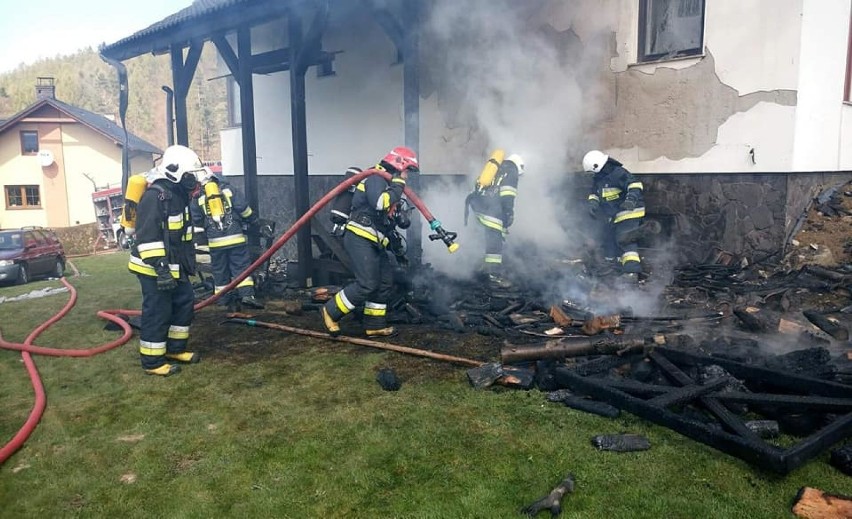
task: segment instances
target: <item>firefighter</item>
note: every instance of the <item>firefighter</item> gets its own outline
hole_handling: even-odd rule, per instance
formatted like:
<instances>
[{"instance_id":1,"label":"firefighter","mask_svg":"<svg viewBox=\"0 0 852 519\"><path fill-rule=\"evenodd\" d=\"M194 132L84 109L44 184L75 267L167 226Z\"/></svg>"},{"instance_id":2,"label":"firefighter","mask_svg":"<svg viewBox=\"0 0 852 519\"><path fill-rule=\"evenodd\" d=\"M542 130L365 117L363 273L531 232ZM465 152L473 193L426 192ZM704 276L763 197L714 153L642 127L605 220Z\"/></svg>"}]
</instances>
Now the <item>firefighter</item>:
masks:
<instances>
[{"instance_id":1,"label":"firefighter","mask_svg":"<svg viewBox=\"0 0 852 519\"><path fill-rule=\"evenodd\" d=\"M363 306L365 334L370 337L394 335L394 328L387 325L386 314L393 283L393 265L389 248L397 235L396 227L405 219L397 209L409 174L419 171L417 158L413 150L406 147L396 147L384 157L374 169L385 171L392 175L392 181L387 181L380 175L371 175L358 183L352 200L350 219L346 224L343 238L344 246L350 257L355 280L335 295L321 310L325 327L333 336L340 332L338 321L357 307Z\"/></svg>"},{"instance_id":2,"label":"firefighter","mask_svg":"<svg viewBox=\"0 0 852 519\"><path fill-rule=\"evenodd\" d=\"M603 252L608 259L620 261L622 274L630 281L637 281L642 270L640 257L638 253L638 244L634 242L625 243L620 238L629 232L638 229L642 223L645 213L642 182L636 179L621 163L598 150L591 150L583 157L583 167L586 172L594 173L592 188L588 196L588 210L591 217L603 221Z\"/></svg>"},{"instance_id":3,"label":"firefighter","mask_svg":"<svg viewBox=\"0 0 852 519\"><path fill-rule=\"evenodd\" d=\"M234 278L247 269L251 263L251 257L244 228L257 227L258 216L247 203L242 195L229 184L212 172L209 168L205 168L200 180L202 185L191 205L192 220L196 229L203 229L209 251L214 281L214 293L218 293ZM255 309L265 308L255 297L254 281L252 276L248 276L236 286L237 293L224 302L230 306L240 305Z\"/></svg>"},{"instance_id":4,"label":"firefighter","mask_svg":"<svg viewBox=\"0 0 852 519\"><path fill-rule=\"evenodd\" d=\"M197 176L204 170L197 155L187 147L176 145L166 149L160 165L149 172L147 188L139 199L136 216L135 235L128 267L139 279L143 298L139 349L143 369L150 375L167 376L179 372L181 368L172 362L186 364L200 362L200 354L187 350L190 326L194 313L194 293L189 277L195 273L195 262L189 206L191 194L197 187Z\"/></svg>"},{"instance_id":5,"label":"firefighter","mask_svg":"<svg viewBox=\"0 0 852 519\"><path fill-rule=\"evenodd\" d=\"M470 206L480 225L485 229L485 252L483 260L482 269L491 285L500 288L507 288L512 284L503 277L503 258L502 251L508 230L514 222L514 206L519 180L525 169L523 160L519 154L513 154L498 163L492 157L477 181L474 191L467 197L466 204ZM496 167L496 172L488 173L489 166Z\"/></svg>"}]
</instances>

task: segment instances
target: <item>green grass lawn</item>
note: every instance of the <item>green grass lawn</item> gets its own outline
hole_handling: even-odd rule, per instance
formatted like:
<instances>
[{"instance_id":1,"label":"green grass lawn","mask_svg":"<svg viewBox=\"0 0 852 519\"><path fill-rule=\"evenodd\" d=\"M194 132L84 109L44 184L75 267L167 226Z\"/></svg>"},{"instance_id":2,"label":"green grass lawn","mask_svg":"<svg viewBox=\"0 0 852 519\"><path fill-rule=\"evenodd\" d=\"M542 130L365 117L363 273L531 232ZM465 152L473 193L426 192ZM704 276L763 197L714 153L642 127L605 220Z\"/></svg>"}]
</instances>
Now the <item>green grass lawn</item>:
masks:
<instances>
[{"instance_id":1,"label":"green grass lawn","mask_svg":"<svg viewBox=\"0 0 852 519\"><path fill-rule=\"evenodd\" d=\"M800 486L813 486L832 493L852 494L852 480L829 465L827 453L785 477L761 472L736 459L629 415L611 421L546 402L540 391L472 390L462 368L408 357L401 391L385 393L375 381L376 370L396 363L401 356L248 328L220 327L206 332L193 346L205 354L205 360L168 379L145 376L139 366L135 341L91 359L35 357L49 399L46 414L27 444L0 468L0 517L431 517L519 517L519 509L545 494L570 471L576 476L576 491L563 501L563 517L604 518L788 517L791 502ZM37 340L38 345L71 348L93 347L119 335L104 330L97 308L139 308L139 284L125 269L126 255L116 254L73 260L84 276L70 280L79 290L79 302L70 315ZM25 420L33 403L32 390L18 352L0 350L0 445L11 439ZM29 331L65 304L66 294L42 299L0 304L0 326L6 339L22 341ZM647 435L653 446L648 452L622 454L597 452L589 443L592 435L627 431ZM0 287L0 296L16 295L59 282L41 281L22 287ZM222 310L205 309L196 321L215 328Z\"/></svg>"}]
</instances>

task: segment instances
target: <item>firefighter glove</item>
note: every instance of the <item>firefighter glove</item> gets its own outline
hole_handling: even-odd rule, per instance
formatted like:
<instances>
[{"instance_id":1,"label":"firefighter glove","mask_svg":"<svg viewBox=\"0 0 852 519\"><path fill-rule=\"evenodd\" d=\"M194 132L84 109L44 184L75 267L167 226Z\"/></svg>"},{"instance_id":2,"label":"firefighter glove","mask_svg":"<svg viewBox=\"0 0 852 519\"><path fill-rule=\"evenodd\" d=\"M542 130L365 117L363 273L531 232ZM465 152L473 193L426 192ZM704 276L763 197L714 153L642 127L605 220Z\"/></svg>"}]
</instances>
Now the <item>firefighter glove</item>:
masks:
<instances>
[{"instance_id":1,"label":"firefighter glove","mask_svg":"<svg viewBox=\"0 0 852 519\"><path fill-rule=\"evenodd\" d=\"M505 228L509 228L513 223L514 219L514 215L513 211L509 211L507 212L506 212L503 219L504 221L504 226Z\"/></svg>"},{"instance_id":2,"label":"firefighter glove","mask_svg":"<svg viewBox=\"0 0 852 519\"><path fill-rule=\"evenodd\" d=\"M589 215L593 218L597 218L598 209L599 211L600 202L596 200L593 200L588 202L588 211Z\"/></svg>"},{"instance_id":3,"label":"firefighter glove","mask_svg":"<svg viewBox=\"0 0 852 519\"><path fill-rule=\"evenodd\" d=\"M624 211L630 211L636 208L636 203L633 199L629 198L628 198L620 205L620 209Z\"/></svg>"},{"instance_id":4,"label":"firefighter glove","mask_svg":"<svg viewBox=\"0 0 852 519\"><path fill-rule=\"evenodd\" d=\"M154 269L157 274L157 289L163 291L169 291L175 289L177 286L177 282L173 277L167 262L165 260L161 260L155 265Z\"/></svg>"}]
</instances>

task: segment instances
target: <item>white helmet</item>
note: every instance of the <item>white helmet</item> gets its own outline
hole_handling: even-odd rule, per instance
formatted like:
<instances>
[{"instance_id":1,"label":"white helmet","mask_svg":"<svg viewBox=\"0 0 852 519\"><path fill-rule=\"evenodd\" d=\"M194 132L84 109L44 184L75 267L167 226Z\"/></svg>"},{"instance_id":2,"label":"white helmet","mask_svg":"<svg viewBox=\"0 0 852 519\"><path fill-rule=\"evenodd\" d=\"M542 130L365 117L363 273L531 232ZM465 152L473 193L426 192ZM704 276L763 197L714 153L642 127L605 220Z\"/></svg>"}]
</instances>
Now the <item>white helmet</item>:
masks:
<instances>
[{"instance_id":1,"label":"white helmet","mask_svg":"<svg viewBox=\"0 0 852 519\"><path fill-rule=\"evenodd\" d=\"M521 156L517 154L513 154L508 157L505 160L514 164L517 168L519 176L523 175L525 170L525 166L523 160Z\"/></svg>"},{"instance_id":2,"label":"white helmet","mask_svg":"<svg viewBox=\"0 0 852 519\"><path fill-rule=\"evenodd\" d=\"M191 173L197 177L199 177L204 168L197 154L187 147L180 145L174 145L169 147L165 150L160 164L158 168L161 177L178 184L185 173Z\"/></svg>"},{"instance_id":3,"label":"white helmet","mask_svg":"<svg viewBox=\"0 0 852 519\"><path fill-rule=\"evenodd\" d=\"M609 158L609 156L598 150L592 150L585 155L582 162L584 170L587 172L591 172L598 173L606 163Z\"/></svg>"}]
</instances>

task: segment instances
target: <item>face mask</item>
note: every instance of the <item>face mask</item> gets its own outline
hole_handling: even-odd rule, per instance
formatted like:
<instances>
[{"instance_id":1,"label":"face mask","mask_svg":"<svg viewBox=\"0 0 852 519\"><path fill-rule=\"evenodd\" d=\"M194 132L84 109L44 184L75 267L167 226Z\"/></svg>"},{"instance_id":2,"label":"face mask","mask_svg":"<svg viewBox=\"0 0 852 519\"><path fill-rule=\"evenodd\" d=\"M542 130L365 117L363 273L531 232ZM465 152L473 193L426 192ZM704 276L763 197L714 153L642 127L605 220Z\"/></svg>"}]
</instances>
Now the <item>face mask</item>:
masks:
<instances>
[{"instance_id":1,"label":"face mask","mask_svg":"<svg viewBox=\"0 0 852 519\"><path fill-rule=\"evenodd\" d=\"M179 183L181 187L187 191L193 191L197 185L197 181L196 176L192 173L184 173L181 178Z\"/></svg>"}]
</instances>

